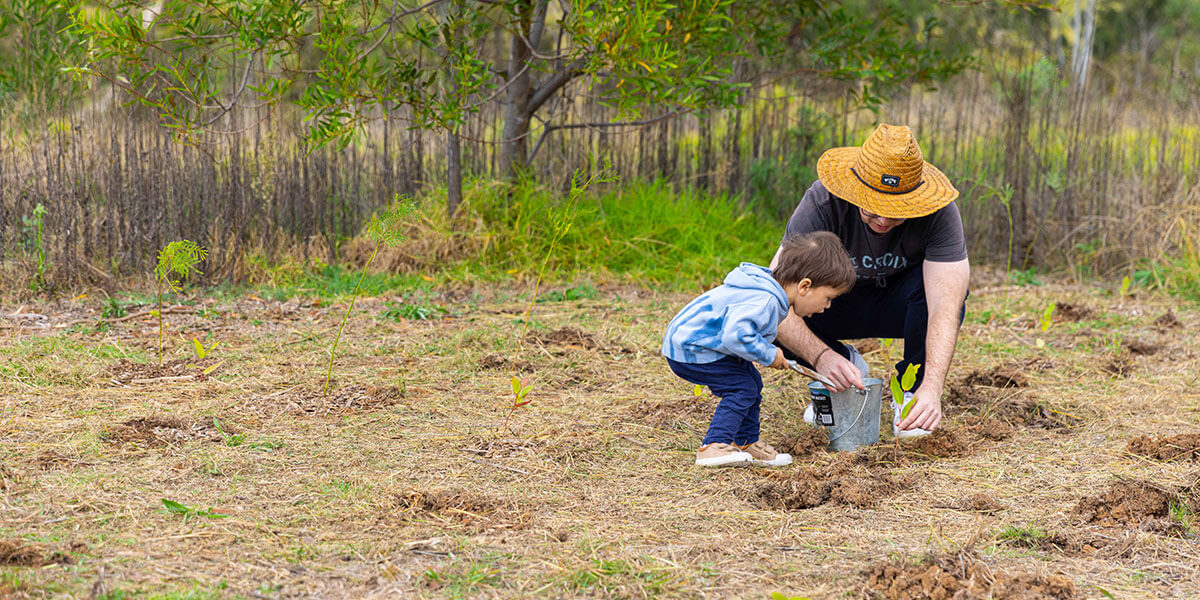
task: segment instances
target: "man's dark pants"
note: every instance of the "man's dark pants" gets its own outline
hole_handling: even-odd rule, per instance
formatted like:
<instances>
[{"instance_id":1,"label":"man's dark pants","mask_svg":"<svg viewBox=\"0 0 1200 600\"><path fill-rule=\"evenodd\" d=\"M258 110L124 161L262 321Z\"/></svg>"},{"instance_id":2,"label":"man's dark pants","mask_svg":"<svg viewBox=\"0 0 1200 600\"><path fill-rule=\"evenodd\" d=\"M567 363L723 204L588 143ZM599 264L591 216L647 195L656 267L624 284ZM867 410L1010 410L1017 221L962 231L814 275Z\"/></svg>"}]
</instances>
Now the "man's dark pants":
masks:
<instances>
[{"instance_id":1,"label":"man's dark pants","mask_svg":"<svg viewBox=\"0 0 1200 600\"><path fill-rule=\"evenodd\" d=\"M849 359L849 350L839 340L867 338L900 338L904 340L904 353L901 361L896 364L897 373L902 374L909 364L925 365L926 339L928 324L928 310L926 302L922 269L919 265L878 283L874 281L860 282L849 292L834 299L830 307L823 312L803 319L810 330L834 351ZM784 348L786 357L811 366L788 349ZM923 367L918 373L914 390L919 386L924 374ZM961 324L965 311L965 302L959 320Z\"/></svg>"}]
</instances>

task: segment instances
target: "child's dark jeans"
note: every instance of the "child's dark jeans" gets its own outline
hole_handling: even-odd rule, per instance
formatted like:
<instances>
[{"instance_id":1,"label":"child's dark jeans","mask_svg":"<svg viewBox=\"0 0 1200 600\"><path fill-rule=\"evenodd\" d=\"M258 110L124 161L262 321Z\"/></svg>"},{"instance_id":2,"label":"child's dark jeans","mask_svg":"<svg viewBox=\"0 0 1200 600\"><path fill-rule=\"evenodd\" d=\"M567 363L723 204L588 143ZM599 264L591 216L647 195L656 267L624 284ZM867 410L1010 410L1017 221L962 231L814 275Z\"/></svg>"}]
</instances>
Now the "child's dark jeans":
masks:
<instances>
[{"instance_id":1,"label":"child's dark jeans","mask_svg":"<svg viewBox=\"0 0 1200 600\"><path fill-rule=\"evenodd\" d=\"M666 358L670 369L679 377L694 384L705 386L721 399L713 415L710 426L702 443L731 443L743 446L759 440L761 393L763 385L757 369L752 362L733 356L727 356L714 362L699 364L682 363Z\"/></svg>"}]
</instances>

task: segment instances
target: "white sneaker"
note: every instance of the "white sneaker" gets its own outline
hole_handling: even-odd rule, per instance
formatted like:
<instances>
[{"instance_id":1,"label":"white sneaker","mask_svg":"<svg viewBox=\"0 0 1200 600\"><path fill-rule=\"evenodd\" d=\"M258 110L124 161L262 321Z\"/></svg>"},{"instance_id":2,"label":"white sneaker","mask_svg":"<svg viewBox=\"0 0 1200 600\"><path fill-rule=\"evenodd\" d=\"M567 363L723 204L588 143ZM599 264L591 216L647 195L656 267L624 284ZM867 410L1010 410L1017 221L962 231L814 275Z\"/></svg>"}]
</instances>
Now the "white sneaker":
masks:
<instances>
[{"instance_id":1,"label":"white sneaker","mask_svg":"<svg viewBox=\"0 0 1200 600\"><path fill-rule=\"evenodd\" d=\"M695 463L698 466L711 467L745 465L751 464L753 460L752 455L731 444L723 443L713 443L699 447L697 453Z\"/></svg>"},{"instance_id":2,"label":"white sneaker","mask_svg":"<svg viewBox=\"0 0 1200 600\"><path fill-rule=\"evenodd\" d=\"M852 364L859 369L861 376L864 380L869 376L869 366L863 357L852 344L844 344L848 350ZM803 414L803 421L811 425L815 423L814 409L810 401Z\"/></svg>"},{"instance_id":3,"label":"white sneaker","mask_svg":"<svg viewBox=\"0 0 1200 600\"><path fill-rule=\"evenodd\" d=\"M893 436L899 439L909 439L928 435L932 432L919 428L915 428L904 430L899 430L899 424L902 420L901 417L902 407L893 400L890 403L894 414L893 421ZM913 398L913 392L910 391L903 394L904 403L906 404Z\"/></svg>"}]
</instances>

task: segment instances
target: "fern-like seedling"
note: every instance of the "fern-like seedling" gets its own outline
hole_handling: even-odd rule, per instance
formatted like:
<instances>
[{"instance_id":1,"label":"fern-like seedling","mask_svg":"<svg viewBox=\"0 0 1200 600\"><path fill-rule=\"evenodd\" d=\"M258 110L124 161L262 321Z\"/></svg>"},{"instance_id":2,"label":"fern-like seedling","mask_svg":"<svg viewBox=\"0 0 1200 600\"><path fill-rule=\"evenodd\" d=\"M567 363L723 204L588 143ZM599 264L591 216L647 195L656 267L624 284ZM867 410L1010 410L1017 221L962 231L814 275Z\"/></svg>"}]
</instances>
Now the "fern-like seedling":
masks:
<instances>
[{"instance_id":1,"label":"fern-like seedling","mask_svg":"<svg viewBox=\"0 0 1200 600\"><path fill-rule=\"evenodd\" d=\"M341 321L329 352L329 361L322 394L328 395L336 350L340 337L360 291L362 283L369 268L380 249L385 246L395 247L407 239L403 231L406 218L417 210L415 204L411 199L396 194L394 198L395 202L387 211L373 215L364 230L364 235L374 243L372 251L364 266L348 307Z\"/></svg>"},{"instance_id":2,"label":"fern-like seedling","mask_svg":"<svg viewBox=\"0 0 1200 600\"><path fill-rule=\"evenodd\" d=\"M158 349L158 367L162 368L164 330L162 300L164 284L170 292L182 290L181 282L186 281L193 274L203 274L196 266L209 255L206 249L189 240L180 240L170 243L159 251L157 264L154 271L157 285L157 307L156 312L159 324Z\"/></svg>"}]
</instances>

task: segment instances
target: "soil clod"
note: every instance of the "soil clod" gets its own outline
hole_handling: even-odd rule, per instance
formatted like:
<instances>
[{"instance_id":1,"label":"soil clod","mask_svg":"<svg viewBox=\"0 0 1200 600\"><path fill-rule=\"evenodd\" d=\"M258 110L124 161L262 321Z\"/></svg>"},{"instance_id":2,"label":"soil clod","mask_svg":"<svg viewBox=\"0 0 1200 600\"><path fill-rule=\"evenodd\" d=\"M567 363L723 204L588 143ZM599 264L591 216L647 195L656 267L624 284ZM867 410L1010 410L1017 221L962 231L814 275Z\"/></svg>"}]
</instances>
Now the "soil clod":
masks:
<instances>
[{"instance_id":1,"label":"soil clod","mask_svg":"<svg viewBox=\"0 0 1200 600\"><path fill-rule=\"evenodd\" d=\"M1172 436L1162 437L1141 436L1131 439L1126 448L1126 452L1162 461L1187 460L1200 460L1200 434L1181 434Z\"/></svg>"},{"instance_id":2,"label":"soil clod","mask_svg":"<svg viewBox=\"0 0 1200 600\"><path fill-rule=\"evenodd\" d=\"M1105 492L1097 496L1085 497L1074 507L1074 512L1080 514L1086 522L1094 523L1104 526L1120 526L1131 525L1166 516L1174 494L1145 481L1132 480L1116 482Z\"/></svg>"},{"instance_id":3,"label":"soil clod","mask_svg":"<svg viewBox=\"0 0 1200 600\"><path fill-rule=\"evenodd\" d=\"M1135 370L1135 363L1131 354L1121 352L1113 356L1102 368L1103 371L1117 377L1126 378Z\"/></svg>"},{"instance_id":4,"label":"soil clod","mask_svg":"<svg viewBox=\"0 0 1200 600\"><path fill-rule=\"evenodd\" d=\"M989 371L975 371L971 373L963 380L963 384L984 386L1000 388L1027 387L1029 383L1027 377L1014 367L1008 366L998 366Z\"/></svg>"},{"instance_id":5,"label":"soil clod","mask_svg":"<svg viewBox=\"0 0 1200 600\"><path fill-rule=\"evenodd\" d=\"M514 361L500 353L489 353L482 358L479 364L480 368L487 370L492 370L511 369L520 372L533 372L536 370L531 362L524 360L518 360Z\"/></svg>"},{"instance_id":6,"label":"soil clod","mask_svg":"<svg viewBox=\"0 0 1200 600\"><path fill-rule=\"evenodd\" d=\"M137 418L127 421L105 432L101 438L111 443L126 443L146 447L160 447L173 444L181 444L195 440L217 442L225 439L221 429L216 428L212 419L193 420L175 416L150 416ZM232 431L223 426L226 434Z\"/></svg>"},{"instance_id":7,"label":"soil clod","mask_svg":"<svg viewBox=\"0 0 1200 600\"><path fill-rule=\"evenodd\" d=\"M785 437L776 447L778 451L787 453L795 457L812 454L826 450L829 444L828 433L824 428L812 427L806 427L798 433Z\"/></svg>"},{"instance_id":8,"label":"soil clod","mask_svg":"<svg viewBox=\"0 0 1200 600\"><path fill-rule=\"evenodd\" d=\"M1062 600L1074 598L1076 594L1075 584L1069 579L1060 575L1010 574L990 567L979 559L973 551L968 550L955 555L930 556L920 563L911 565L895 564L880 564L869 567L864 571L866 591L869 596L892 600L915 600L919 599L956 600L980 599L1011 600L1032 598Z\"/></svg>"},{"instance_id":9,"label":"soil clod","mask_svg":"<svg viewBox=\"0 0 1200 600\"><path fill-rule=\"evenodd\" d=\"M530 340L540 343L546 346L553 346L598 351L608 354L633 354L634 350L623 345L599 342L593 335L576 328L566 327L543 333L533 333L529 335Z\"/></svg>"},{"instance_id":10,"label":"soil clod","mask_svg":"<svg viewBox=\"0 0 1200 600\"><path fill-rule=\"evenodd\" d=\"M478 494L461 490L411 490L398 496L398 505L401 513L407 518L420 517L433 519L447 525L454 525L468 527L474 529L523 529L531 519L530 513L519 510L511 504Z\"/></svg>"},{"instance_id":11,"label":"soil clod","mask_svg":"<svg viewBox=\"0 0 1200 600\"><path fill-rule=\"evenodd\" d=\"M61 552L51 552L34 545L28 545L19 540L0 540L0 566L39 567L50 564L74 564L73 559L68 555Z\"/></svg>"},{"instance_id":12,"label":"soil clod","mask_svg":"<svg viewBox=\"0 0 1200 600\"><path fill-rule=\"evenodd\" d=\"M1054 317L1061 321L1076 322L1092 318L1095 314L1095 311L1086 305L1064 302L1060 302L1055 305Z\"/></svg>"},{"instance_id":13,"label":"soil clod","mask_svg":"<svg viewBox=\"0 0 1200 600\"><path fill-rule=\"evenodd\" d=\"M1137 339L1123 340L1122 345L1124 349L1133 355L1144 356L1152 355L1158 352L1159 346Z\"/></svg>"},{"instance_id":14,"label":"soil clod","mask_svg":"<svg viewBox=\"0 0 1200 600\"><path fill-rule=\"evenodd\" d=\"M799 510L812 508L825 504L846 505L861 508L873 508L880 499L896 494L912 485L908 478L893 475L884 469L868 469L854 466L852 459L836 459L826 468L805 468L782 472L762 471L763 477L770 479L759 484L751 491L749 499L765 508L777 510Z\"/></svg>"},{"instance_id":15,"label":"soil clod","mask_svg":"<svg viewBox=\"0 0 1200 600\"><path fill-rule=\"evenodd\" d=\"M1154 326L1160 329L1176 329L1182 327L1182 323L1172 310L1168 309L1166 313L1155 319Z\"/></svg>"},{"instance_id":16,"label":"soil clod","mask_svg":"<svg viewBox=\"0 0 1200 600\"><path fill-rule=\"evenodd\" d=\"M703 427L701 421L708 421L716 408L717 398L706 394L698 397L690 396L656 402L647 400L643 400L633 407L628 416L630 421L661 429L698 428Z\"/></svg>"}]
</instances>

